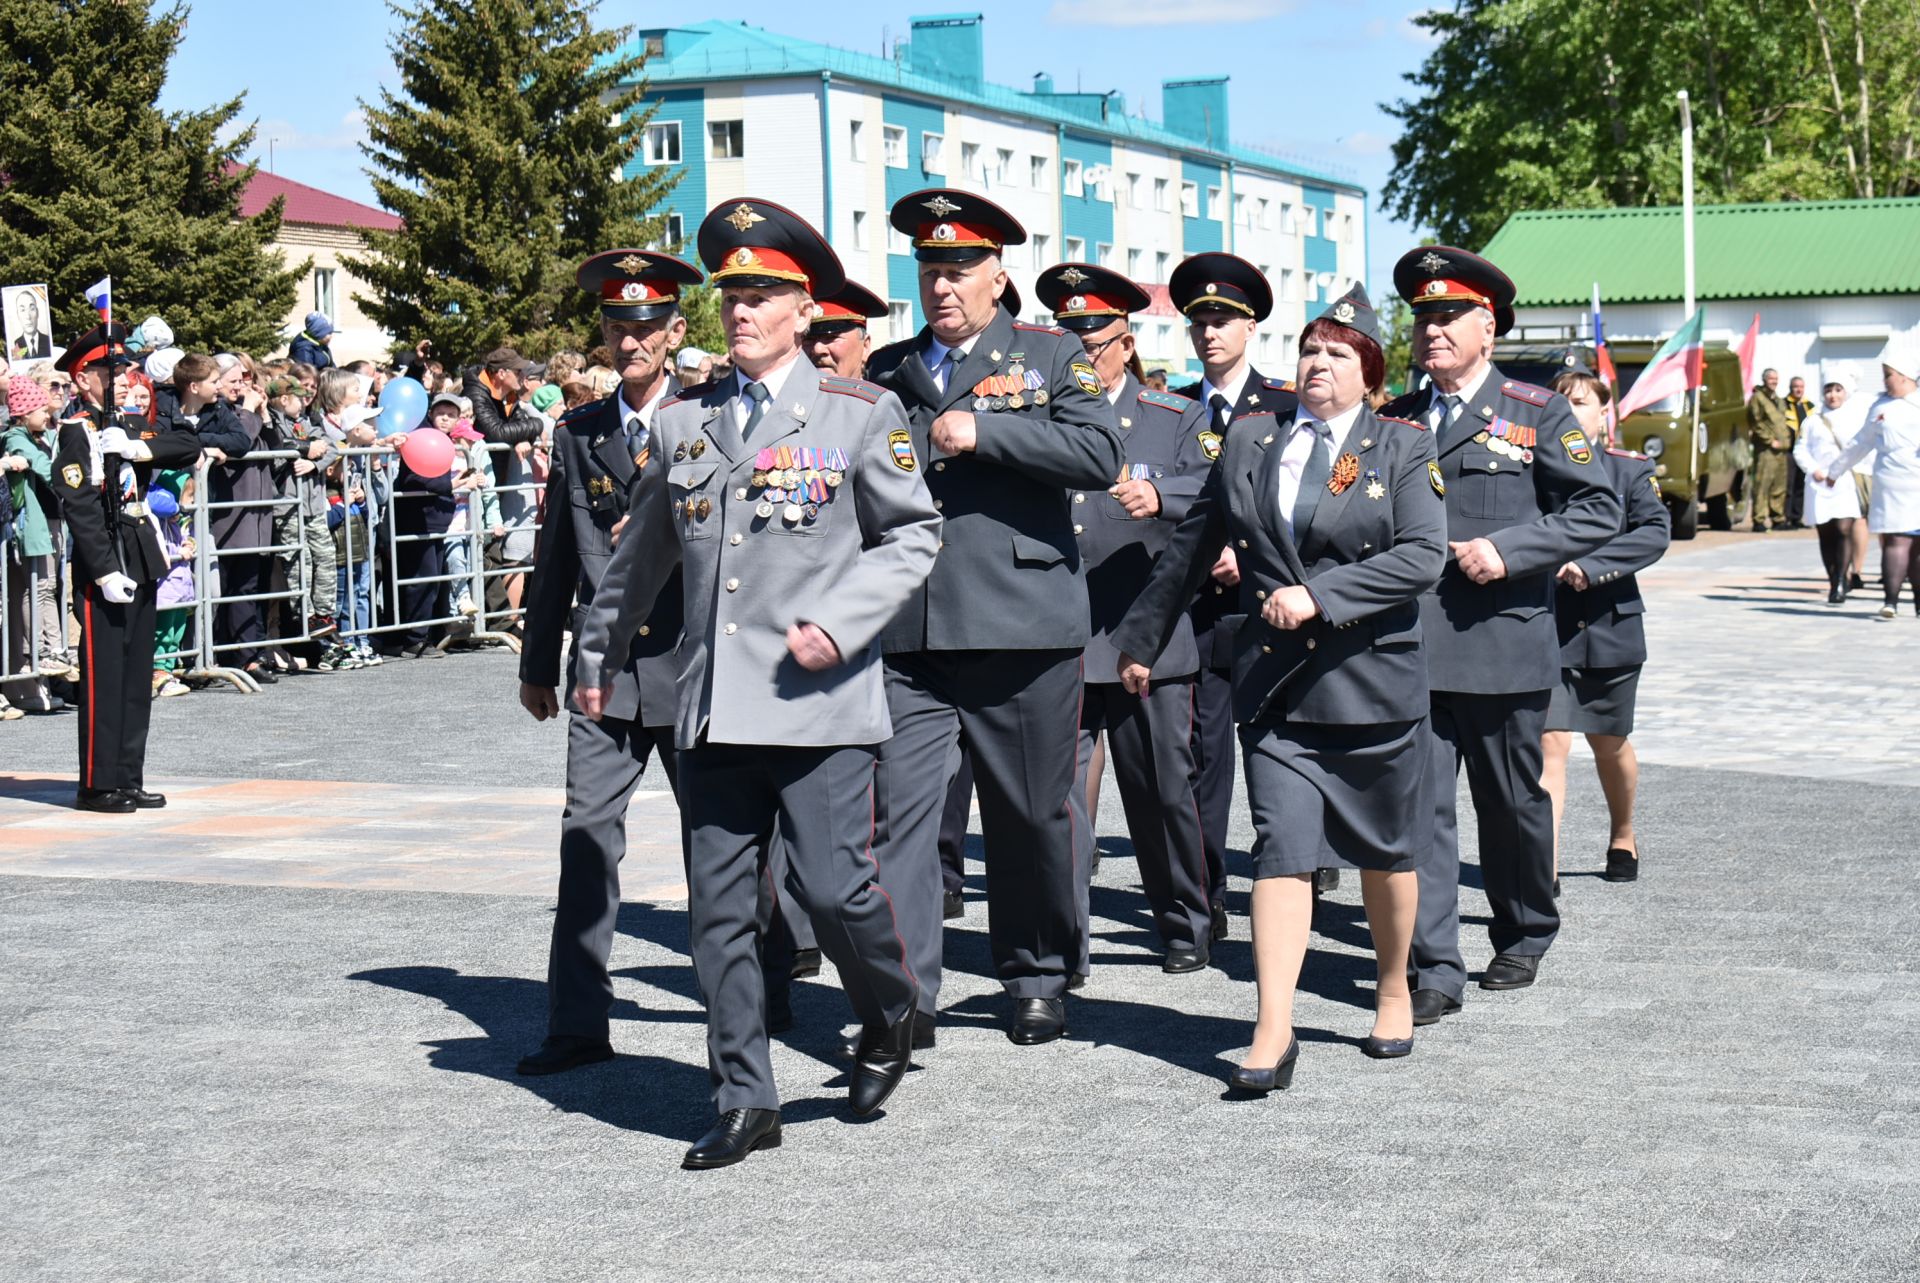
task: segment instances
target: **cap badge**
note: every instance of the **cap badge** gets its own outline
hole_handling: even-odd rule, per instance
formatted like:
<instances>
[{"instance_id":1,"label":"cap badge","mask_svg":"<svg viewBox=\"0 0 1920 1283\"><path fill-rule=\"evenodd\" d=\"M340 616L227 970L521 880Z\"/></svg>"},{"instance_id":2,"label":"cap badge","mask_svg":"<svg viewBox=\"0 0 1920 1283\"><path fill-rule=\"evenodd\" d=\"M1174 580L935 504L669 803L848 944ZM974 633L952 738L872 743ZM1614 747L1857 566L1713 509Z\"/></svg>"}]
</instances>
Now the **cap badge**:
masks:
<instances>
[{"instance_id":1,"label":"cap badge","mask_svg":"<svg viewBox=\"0 0 1920 1283\"><path fill-rule=\"evenodd\" d=\"M638 275L644 272L649 266L648 260L637 254L628 254L616 261L614 266L627 275Z\"/></svg>"},{"instance_id":2,"label":"cap badge","mask_svg":"<svg viewBox=\"0 0 1920 1283\"><path fill-rule=\"evenodd\" d=\"M1423 293L1427 295L1442 295L1446 293L1448 288L1447 283L1441 280L1433 280L1424 288Z\"/></svg>"},{"instance_id":3,"label":"cap badge","mask_svg":"<svg viewBox=\"0 0 1920 1283\"><path fill-rule=\"evenodd\" d=\"M1070 312L1084 311L1086 307L1086 300L1084 296L1076 294L1067 299L1063 310Z\"/></svg>"},{"instance_id":4,"label":"cap badge","mask_svg":"<svg viewBox=\"0 0 1920 1283\"><path fill-rule=\"evenodd\" d=\"M956 240L957 236L956 230L950 223L940 223L933 228L932 239L936 241L949 242Z\"/></svg>"},{"instance_id":5,"label":"cap badge","mask_svg":"<svg viewBox=\"0 0 1920 1283\"><path fill-rule=\"evenodd\" d=\"M1061 272L1059 278L1071 287L1076 287L1085 281L1091 279L1089 274L1076 267L1069 267Z\"/></svg>"},{"instance_id":6,"label":"cap badge","mask_svg":"<svg viewBox=\"0 0 1920 1283\"><path fill-rule=\"evenodd\" d=\"M1448 265L1447 260L1436 253L1429 251L1416 263L1422 270L1430 274L1437 273L1445 269Z\"/></svg>"},{"instance_id":7,"label":"cap badge","mask_svg":"<svg viewBox=\"0 0 1920 1283\"><path fill-rule=\"evenodd\" d=\"M1344 300L1335 305L1332 311L1332 318L1340 323L1345 324L1352 322L1356 316L1356 310L1352 303Z\"/></svg>"},{"instance_id":8,"label":"cap badge","mask_svg":"<svg viewBox=\"0 0 1920 1283\"><path fill-rule=\"evenodd\" d=\"M736 251L732 257L733 265L741 267L752 266L758 262L757 257L750 248L742 247Z\"/></svg>"},{"instance_id":9,"label":"cap badge","mask_svg":"<svg viewBox=\"0 0 1920 1283\"><path fill-rule=\"evenodd\" d=\"M646 297L647 292L646 287L639 281L628 281L621 288L621 299L629 301Z\"/></svg>"},{"instance_id":10,"label":"cap badge","mask_svg":"<svg viewBox=\"0 0 1920 1283\"><path fill-rule=\"evenodd\" d=\"M1208 295L1217 295L1219 291L1218 283L1208 282L1205 286L1203 292Z\"/></svg>"},{"instance_id":11,"label":"cap badge","mask_svg":"<svg viewBox=\"0 0 1920 1283\"><path fill-rule=\"evenodd\" d=\"M765 221L764 217L755 213L749 204L743 202L724 220L740 232L745 232L758 222Z\"/></svg>"},{"instance_id":12,"label":"cap badge","mask_svg":"<svg viewBox=\"0 0 1920 1283\"><path fill-rule=\"evenodd\" d=\"M950 201L943 195L937 195L933 198L923 203L923 207L933 213L936 218L944 218L953 213L959 211L962 207ZM939 239L951 239L951 235L945 238L935 237Z\"/></svg>"}]
</instances>

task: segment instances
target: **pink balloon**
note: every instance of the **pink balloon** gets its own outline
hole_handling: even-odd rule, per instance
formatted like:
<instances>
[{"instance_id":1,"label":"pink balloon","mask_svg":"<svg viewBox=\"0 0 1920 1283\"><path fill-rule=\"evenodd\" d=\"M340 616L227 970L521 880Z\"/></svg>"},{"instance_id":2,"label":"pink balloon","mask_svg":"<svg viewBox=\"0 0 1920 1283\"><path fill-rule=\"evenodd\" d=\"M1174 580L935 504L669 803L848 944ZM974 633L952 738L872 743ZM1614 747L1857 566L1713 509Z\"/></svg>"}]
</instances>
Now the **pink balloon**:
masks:
<instances>
[{"instance_id":1,"label":"pink balloon","mask_svg":"<svg viewBox=\"0 0 1920 1283\"><path fill-rule=\"evenodd\" d=\"M424 477L436 477L446 475L451 470L456 454L454 443L446 434L436 428L424 426L404 435L398 450L405 464L417 475Z\"/></svg>"}]
</instances>

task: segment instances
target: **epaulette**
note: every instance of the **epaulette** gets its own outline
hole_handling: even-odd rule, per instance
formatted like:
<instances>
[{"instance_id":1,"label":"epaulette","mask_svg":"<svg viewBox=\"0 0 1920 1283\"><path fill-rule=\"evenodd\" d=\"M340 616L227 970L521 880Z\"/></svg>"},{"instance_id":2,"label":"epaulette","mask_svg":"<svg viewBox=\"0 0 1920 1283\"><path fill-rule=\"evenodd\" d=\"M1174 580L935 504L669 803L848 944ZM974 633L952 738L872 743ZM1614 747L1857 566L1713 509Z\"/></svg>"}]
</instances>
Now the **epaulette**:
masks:
<instances>
[{"instance_id":1,"label":"epaulette","mask_svg":"<svg viewBox=\"0 0 1920 1283\"><path fill-rule=\"evenodd\" d=\"M1605 452L1609 455L1641 461L1648 461L1651 457L1645 454L1615 447L1607 447Z\"/></svg>"},{"instance_id":2,"label":"epaulette","mask_svg":"<svg viewBox=\"0 0 1920 1283\"><path fill-rule=\"evenodd\" d=\"M1532 405L1539 407L1547 406L1555 394L1549 389L1537 385L1511 380L1503 381L1501 392Z\"/></svg>"},{"instance_id":3,"label":"epaulette","mask_svg":"<svg viewBox=\"0 0 1920 1283\"><path fill-rule=\"evenodd\" d=\"M684 387L673 397L662 402L662 406L702 399L721 382L715 378L689 387Z\"/></svg>"},{"instance_id":4,"label":"epaulette","mask_svg":"<svg viewBox=\"0 0 1920 1283\"><path fill-rule=\"evenodd\" d=\"M1263 417L1276 418L1274 411L1265 409L1249 410L1245 413L1237 413L1233 416L1232 423L1237 424L1247 420Z\"/></svg>"},{"instance_id":5,"label":"epaulette","mask_svg":"<svg viewBox=\"0 0 1920 1283\"><path fill-rule=\"evenodd\" d=\"M1428 426L1417 421L1393 416L1376 415L1378 422L1400 424L1424 432L1429 431Z\"/></svg>"},{"instance_id":6,"label":"epaulette","mask_svg":"<svg viewBox=\"0 0 1920 1283\"><path fill-rule=\"evenodd\" d=\"M1011 323L1014 329L1018 330L1048 333L1058 335L1066 335L1067 331L1061 327L1050 325L1035 324L1016 321Z\"/></svg>"},{"instance_id":7,"label":"epaulette","mask_svg":"<svg viewBox=\"0 0 1920 1283\"><path fill-rule=\"evenodd\" d=\"M1191 399L1171 393L1142 387L1137 398L1140 403L1154 405L1184 413L1194 403Z\"/></svg>"},{"instance_id":8,"label":"epaulette","mask_svg":"<svg viewBox=\"0 0 1920 1283\"><path fill-rule=\"evenodd\" d=\"M1273 378L1263 376L1263 385L1270 389L1291 393L1296 393L1296 386L1293 381Z\"/></svg>"},{"instance_id":9,"label":"epaulette","mask_svg":"<svg viewBox=\"0 0 1920 1283\"><path fill-rule=\"evenodd\" d=\"M605 400L601 399L574 407L564 412L556 423L556 428L566 428L570 430L578 426L575 420L584 420L604 407Z\"/></svg>"},{"instance_id":10,"label":"epaulette","mask_svg":"<svg viewBox=\"0 0 1920 1283\"><path fill-rule=\"evenodd\" d=\"M823 391L852 396L871 404L876 403L885 390L878 385L863 380L834 375L823 375L819 381L819 388Z\"/></svg>"}]
</instances>

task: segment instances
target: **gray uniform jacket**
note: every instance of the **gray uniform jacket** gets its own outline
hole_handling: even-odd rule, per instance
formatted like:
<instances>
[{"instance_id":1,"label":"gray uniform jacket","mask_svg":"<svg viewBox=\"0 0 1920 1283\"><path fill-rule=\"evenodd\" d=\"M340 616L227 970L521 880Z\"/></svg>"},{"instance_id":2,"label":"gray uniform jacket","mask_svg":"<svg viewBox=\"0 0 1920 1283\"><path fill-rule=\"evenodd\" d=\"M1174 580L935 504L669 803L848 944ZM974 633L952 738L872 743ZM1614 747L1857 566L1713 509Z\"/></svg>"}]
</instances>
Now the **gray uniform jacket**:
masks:
<instances>
[{"instance_id":1,"label":"gray uniform jacket","mask_svg":"<svg viewBox=\"0 0 1920 1283\"><path fill-rule=\"evenodd\" d=\"M1278 511L1279 462L1294 423L1259 414L1236 420L1218 464L1113 639L1115 646L1141 660L1158 653L1226 544L1234 546L1240 570L1239 607L1245 616L1234 633L1234 717L1249 723L1284 710L1287 720L1341 726L1413 721L1428 714L1429 693L1419 600L1440 576L1445 557L1446 515L1429 477L1436 450L1431 434L1415 424L1378 418L1363 407L1341 448L1358 463L1353 481L1339 493L1322 495L1309 523L1290 535ZM1307 585L1322 614L1296 630L1276 630L1260 616L1268 595L1281 586Z\"/></svg>"},{"instance_id":2,"label":"gray uniform jacket","mask_svg":"<svg viewBox=\"0 0 1920 1283\"><path fill-rule=\"evenodd\" d=\"M1462 406L1461 416L1437 444L1439 480L1444 489L1449 542L1488 538L1506 563L1507 577L1484 585L1473 583L1450 558L1437 587L1422 600L1422 619L1434 691L1511 694L1547 690L1559 684L1560 657L1552 615L1553 581L1560 567L1597 548L1619 530L1620 507L1605 470L1563 396L1544 388L1509 380L1490 367L1475 403ZM1431 385L1388 404L1380 414L1429 423Z\"/></svg>"},{"instance_id":3,"label":"gray uniform jacket","mask_svg":"<svg viewBox=\"0 0 1920 1283\"><path fill-rule=\"evenodd\" d=\"M941 525L914 456L899 400L873 384L820 373L800 359L748 443L741 440L735 410L740 381L731 377L691 389L656 412L649 455L632 494L632 515L583 630L579 672L603 674L619 666L639 626L684 560L685 635L679 651L677 746L689 750L699 742L786 746L869 745L891 737L880 655L879 633L930 573L939 546ZM844 662L817 674L803 669L787 650L787 630L799 621L815 624L835 641ZM767 496L782 479L815 490L792 507ZM813 452L786 463L801 476L767 477L781 449Z\"/></svg>"},{"instance_id":4,"label":"gray uniform jacket","mask_svg":"<svg viewBox=\"0 0 1920 1283\"><path fill-rule=\"evenodd\" d=\"M527 598L519 678L541 687L558 687L563 632L571 632L575 643L567 665L567 703L577 683L579 638L612 554L611 528L628 509L629 491L636 474L623 429L618 393L570 412L556 426L547 486L546 512ZM682 602L677 568L662 587L655 607L635 631L623 666L605 682L607 716L655 727L675 725L677 664L674 653L682 630ZM657 555L677 563L678 550L656 546Z\"/></svg>"},{"instance_id":5,"label":"gray uniform jacket","mask_svg":"<svg viewBox=\"0 0 1920 1283\"><path fill-rule=\"evenodd\" d=\"M1660 495L1653 462L1644 455L1608 448L1603 457L1614 490L1624 507L1620 532L1601 547L1576 559L1590 581L1586 591L1577 591L1562 582L1556 585L1555 614L1561 646L1561 665L1568 668L1619 668L1645 664L1647 656L1643 619L1645 607L1634 575L1655 563L1666 553L1670 539L1670 515Z\"/></svg>"},{"instance_id":6,"label":"gray uniform jacket","mask_svg":"<svg viewBox=\"0 0 1920 1283\"><path fill-rule=\"evenodd\" d=\"M1068 490L1111 485L1121 467L1122 451L1113 412L1078 339L1055 327L1019 324L1001 308L951 375L943 396L925 364L930 332L879 350L868 363L869 377L898 395L911 419L910 444L927 471L926 485L946 521L940 557L923 590L915 592L883 635L886 651L1083 648L1089 636L1088 607ZM933 459L928 438L933 419L953 408L976 414L977 449L957 456Z\"/></svg>"},{"instance_id":7,"label":"gray uniform jacket","mask_svg":"<svg viewBox=\"0 0 1920 1283\"><path fill-rule=\"evenodd\" d=\"M1109 638L1132 604L1179 524L1199 495L1212 464L1199 437L1208 426L1200 402L1145 388L1129 374L1115 403L1124 454L1122 469L1144 473L1160 493L1160 511L1157 517L1135 520L1105 488L1073 491L1075 529L1085 570L1092 633L1085 650L1084 679L1090 683L1116 683L1118 655ZM1154 679L1192 675L1201 667L1191 623L1183 614L1152 668Z\"/></svg>"}]
</instances>

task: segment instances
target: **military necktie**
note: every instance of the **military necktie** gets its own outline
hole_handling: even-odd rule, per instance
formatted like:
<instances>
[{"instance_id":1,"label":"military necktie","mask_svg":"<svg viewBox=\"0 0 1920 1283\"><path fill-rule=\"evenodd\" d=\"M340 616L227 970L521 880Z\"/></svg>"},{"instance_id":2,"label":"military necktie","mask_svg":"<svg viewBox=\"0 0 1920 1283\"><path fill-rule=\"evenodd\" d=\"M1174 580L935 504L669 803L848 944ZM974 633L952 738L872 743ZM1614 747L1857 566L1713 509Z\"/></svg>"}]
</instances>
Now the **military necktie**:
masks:
<instances>
[{"instance_id":1,"label":"military necktie","mask_svg":"<svg viewBox=\"0 0 1920 1283\"><path fill-rule=\"evenodd\" d=\"M633 413L627 420L625 433L629 456L637 459L644 448L649 436L649 430L642 416Z\"/></svg>"},{"instance_id":2,"label":"military necktie","mask_svg":"<svg viewBox=\"0 0 1920 1283\"><path fill-rule=\"evenodd\" d=\"M1212 413L1211 430L1217 435L1225 437L1229 422L1229 405L1223 394L1216 391L1209 397L1209 403Z\"/></svg>"},{"instance_id":3,"label":"military necktie","mask_svg":"<svg viewBox=\"0 0 1920 1283\"><path fill-rule=\"evenodd\" d=\"M1310 454L1302 472L1291 524L1291 531L1296 535L1310 523L1321 497L1325 493L1330 473L1330 452L1327 424L1315 422L1309 426L1315 437Z\"/></svg>"},{"instance_id":4,"label":"military necktie","mask_svg":"<svg viewBox=\"0 0 1920 1283\"><path fill-rule=\"evenodd\" d=\"M766 415L770 393L763 382L753 381L746 384L744 391L752 404L748 417L742 431L742 443L750 441L752 435Z\"/></svg>"},{"instance_id":5,"label":"military necktie","mask_svg":"<svg viewBox=\"0 0 1920 1283\"><path fill-rule=\"evenodd\" d=\"M1448 433L1459 416L1462 404L1462 398L1455 394L1442 394L1439 398L1441 413L1435 436L1437 441L1444 444Z\"/></svg>"}]
</instances>

